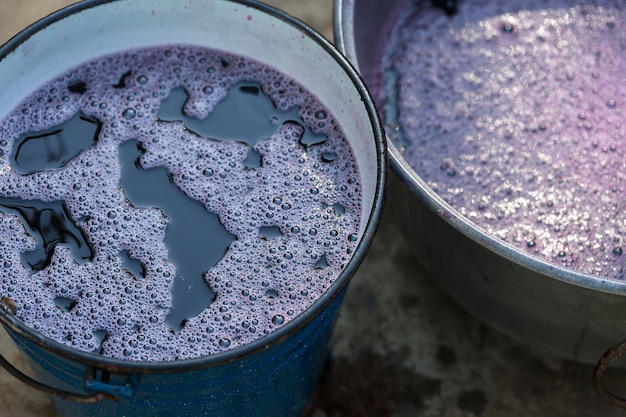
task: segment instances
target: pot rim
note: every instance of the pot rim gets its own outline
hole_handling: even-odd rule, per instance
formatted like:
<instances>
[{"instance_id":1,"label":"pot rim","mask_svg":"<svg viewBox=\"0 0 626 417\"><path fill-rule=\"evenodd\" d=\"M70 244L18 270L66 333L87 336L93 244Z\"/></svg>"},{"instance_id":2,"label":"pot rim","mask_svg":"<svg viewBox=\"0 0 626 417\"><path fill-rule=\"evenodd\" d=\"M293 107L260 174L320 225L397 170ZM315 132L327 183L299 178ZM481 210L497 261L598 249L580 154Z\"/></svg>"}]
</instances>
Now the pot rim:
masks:
<instances>
[{"instance_id":1,"label":"pot rim","mask_svg":"<svg viewBox=\"0 0 626 417\"><path fill-rule=\"evenodd\" d=\"M403 157L402 154L392 141L388 139L387 147L389 155L391 169L399 178L403 185L427 207L434 212L438 214L441 219L459 232L484 248L519 266L540 274L546 277L558 280L568 284L600 292L619 295L626 295L626 279L620 280L596 276L552 264L488 234L453 207L435 192L413 169ZM360 72L354 35L354 7L357 0L334 0L334 30L335 42L338 48L356 68Z\"/></svg>"},{"instance_id":2,"label":"pot rim","mask_svg":"<svg viewBox=\"0 0 626 417\"><path fill-rule=\"evenodd\" d=\"M350 79L360 96L370 122L375 142L376 170L377 170L375 190L371 207L363 207L369 214L360 240L351 258L337 278L321 296L307 309L280 328L249 343L233 349L202 357L169 361L154 361L146 362L113 358L94 353L73 349L41 334L27 326L23 321L8 313L6 309L0 306L0 323L18 335L44 349L61 357L103 370L124 373L165 374L216 367L239 360L274 346L297 332L311 321L336 298L347 285L366 255L380 222L385 200L385 188L388 172L385 133L380 122L373 100L365 84L350 62L326 39L317 31L305 23L281 10L256 0L224 0L257 10L299 30L303 35L317 43L338 65ZM134 0L85 0L65 7L50 14L25 28L0 47L0 62L34 34L71 15L106 4Z\"/></svg>"}]
</instances>

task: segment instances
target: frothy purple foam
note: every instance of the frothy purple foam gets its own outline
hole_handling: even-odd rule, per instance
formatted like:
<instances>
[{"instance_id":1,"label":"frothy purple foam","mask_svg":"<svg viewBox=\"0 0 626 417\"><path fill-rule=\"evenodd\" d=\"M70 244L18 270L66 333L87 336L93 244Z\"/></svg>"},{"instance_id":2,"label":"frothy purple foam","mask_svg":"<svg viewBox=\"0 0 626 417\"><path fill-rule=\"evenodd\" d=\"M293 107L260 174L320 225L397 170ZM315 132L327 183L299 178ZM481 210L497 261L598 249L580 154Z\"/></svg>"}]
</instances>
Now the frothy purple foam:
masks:
<instances>
[{"instance_id":1,"label":"frothy purple foam","mask_svg":"<svg viewBox=\"0 0 626 417\"><path fill-rule=\"evenodd\" d=\"M479 1L458 1L458 13L451 17L428 2L414 2L399 20L387 49L385 61L389 97L398 97L393 103L387 102L387 120L400 126L401 136L395 143L416 172L440 195L465 216L488 233L543 259L561 266L612 279L623 279L626 225L624 172L626 127L621 113L626 103L626 62L623 58L626 41L626 23L621 2L588 2L572 0Z\"/></svg>"},{"instance_id":2,"label":"frothy purple foam","mask_svg":"<svg viewBox=\"0 0 626 417\"><path fill-rule=\"evenodd\" d=\"M34 249L35 241L15 215L0 214L0 293L11 298L18 307L18 316L33 329L73 348L131 360L171 360L203 356L242 346L278 328L307 309L336 279L356 248L361 208L360 174L351 149L335 119L312 94L280 72L240 56L190 46L134 50L95 60L61 75L33 93L0 123L0 196L30 200L65 201L70 213L94 244L94 261L77 264L66 247L56 246L50 267L35 273L21 265L20 254ZM173 182L190 197L202 202L236 238L221 261L204 276L218 298L175 334L163 323L171 305L171 290L176 271L163 240L168 220L158 208L133 208L118 185L120 174L118 144L135 138L147 150L140 161L144 168L159 166L168 168ZM228 92L231 85L242 80L258 82L279 109L286 110L298 105L300 117L313 132L328 136L327 142L307 148L298 142L303 128L297 124L277 125L274 136L259 141L254 149L264 157L261 167L251 169L243 164L249 147L244 142L208 140L185 129L183 124L157 122L159 105L172 89L183 85L190 94L184 110L190 116L204 119ZM62 169L19 175L9 167L9 150L19 135L52 127L72 117L79 109L103 122L96 146L83 151ZM140 279L127 272L118 254L125 250L146 267L145 278ZM77 301L68 313L53 302L56 296ZM278 228L282 235L268 239L258 234L262 227ZM80 95L67 89L75 81L85 81L86 91ZM108 334L101 347L97 334L103 331ZM333 162L322 161L325 154L335 155Z\"/></svg>"}]
</instances>

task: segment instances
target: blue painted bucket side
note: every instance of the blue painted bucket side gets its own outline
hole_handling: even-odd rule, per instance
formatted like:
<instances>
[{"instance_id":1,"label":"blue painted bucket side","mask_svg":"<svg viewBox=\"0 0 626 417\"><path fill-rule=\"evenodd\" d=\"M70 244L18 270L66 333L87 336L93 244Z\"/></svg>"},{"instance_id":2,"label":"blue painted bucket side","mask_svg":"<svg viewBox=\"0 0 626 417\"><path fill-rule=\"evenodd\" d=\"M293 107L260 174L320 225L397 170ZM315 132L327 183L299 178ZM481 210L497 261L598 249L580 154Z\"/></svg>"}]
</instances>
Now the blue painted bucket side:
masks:
<instances>
[{"instance_id":1,"label":"blue painted bucket side","mask_svg":"<svg viewBox=\"0 0 626 417\"><path fill-rule=\"evenodd\" d=\"M123 387L122 391L117 393L118 400L104 400L94 404L81 403L52 396L51 400L60 415L78 417L106 416L110 417L151 416L157 417L196 416L226 417L241 416L262 416L291 417L300 415L306 408L313 394L329 349L330 340L338 315L338 311L345 293L345 287L331 303L308 323L284 338L281 342L270 345L255 354L217 366L185 371L156 373L104 373L80 362L62 357L31 342L10 329L6 329L25 356L37 378L40 382L72 392L90 394L84 387L95 382L94 388L113 387Z\"/></svg>"}]
</instances>

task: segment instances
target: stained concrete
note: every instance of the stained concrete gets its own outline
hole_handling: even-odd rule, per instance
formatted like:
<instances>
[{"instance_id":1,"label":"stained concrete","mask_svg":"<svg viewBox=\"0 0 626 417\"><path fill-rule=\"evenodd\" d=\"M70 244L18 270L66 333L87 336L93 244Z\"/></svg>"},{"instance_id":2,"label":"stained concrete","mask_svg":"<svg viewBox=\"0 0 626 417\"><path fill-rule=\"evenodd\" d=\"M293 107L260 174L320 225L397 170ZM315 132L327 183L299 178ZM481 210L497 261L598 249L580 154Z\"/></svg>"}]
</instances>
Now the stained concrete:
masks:
<instances>
[{"instance_id":1,"label":"stained concrete","mask_svg":"<svg viewBox=\"0 0 626 417\"><path fill-rule=\"evenodd\" d=\"M590 380L593 368L548 356L521 345L494 331L470 316L449 299L422 271L411 255L400 226L393 222L397 217L390 206L386 213L369 254L350 285L333 340L332 351L307 417L544 417L620 416L626 413L604 403L593 391ZM46 396L18 382L5 371L0 370L0 416L51 417L56 416ZM52 11L73 2L60 0L0 0L0 44L28 24ZM332 35L332 0L273 0L268 2L304 20L330 39ZM25 363L4 332L0 332L0 352L18 367L25 369ZM626 395L626 372L610 369L607 375L607 385Z\"/></svg>"}]
</instances>

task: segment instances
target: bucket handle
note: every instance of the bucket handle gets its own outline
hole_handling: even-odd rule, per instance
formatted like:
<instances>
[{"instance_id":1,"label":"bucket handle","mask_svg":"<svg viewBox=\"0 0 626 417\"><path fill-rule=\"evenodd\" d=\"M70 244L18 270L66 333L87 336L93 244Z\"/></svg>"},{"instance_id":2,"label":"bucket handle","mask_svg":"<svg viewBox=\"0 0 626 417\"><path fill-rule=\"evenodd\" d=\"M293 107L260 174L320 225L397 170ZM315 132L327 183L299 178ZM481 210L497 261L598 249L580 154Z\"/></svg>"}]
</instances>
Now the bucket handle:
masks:
<instances>
[{"instance_id":1,"label":"bucket handle","mask_svg":"<svg viewBox=\"0 0 626 417\"><path fill-rule=\"evenodd\" d=\"M21 382L29 386L42 392L60 397L60 398L82 403L95 403L106 399L113 400L118 400L114 395L104 392L96 392L92 394L82 394L61 390L42 383L28 376L11 364L5 357L0 354L0 364L4 369ZM17 310L15 303L9 297L3 296L0 299L0 317L4 317L4 314L16 315Z\"/></svg>"},{"instance_id":2,"label":"bucket handle","mask_svg":"<svg viewBox=\"0 0 626 417\"><path fill-rule=\"evenodd\" d=\"M626 339L625 339L614 347L607 350L598 361L593 372L592 379L593 387L597 394L607 402L617 407L626 409L626 398L624 398L614 394L605 388L602 382L602 378L605 371L613 361L617 359L626 352Z\"/></svg>"},{"instance_id":3,"label":"bucket handle","mask_svg":"<svg viewBox=\"0 0 626 417\"><path fill-rule=\"evenodd\" d=\"M112 400L116 400L117 398L111 394L100 392L85 395L62 390L46 385L26 375L11 364L4 356L0 355L0 365L13 376L23 383L42 392L60 397L60 398L82 403L95 403L107 399Z\"/></svg>"}]
</instances>

